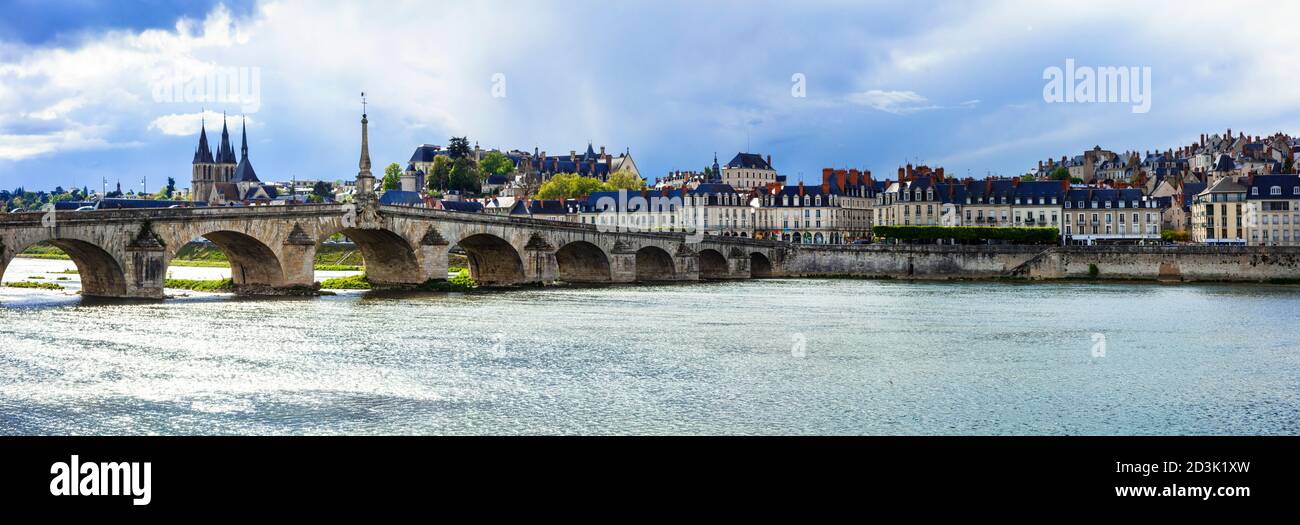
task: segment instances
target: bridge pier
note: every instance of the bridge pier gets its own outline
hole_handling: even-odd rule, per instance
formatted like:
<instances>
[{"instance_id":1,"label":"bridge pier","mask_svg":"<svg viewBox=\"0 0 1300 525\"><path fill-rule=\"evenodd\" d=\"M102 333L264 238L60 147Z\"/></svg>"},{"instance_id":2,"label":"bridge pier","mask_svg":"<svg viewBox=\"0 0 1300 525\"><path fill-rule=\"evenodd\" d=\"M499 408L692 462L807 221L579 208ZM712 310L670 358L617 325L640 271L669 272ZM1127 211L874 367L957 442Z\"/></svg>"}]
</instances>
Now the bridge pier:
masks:
<instances>
[{"instance_id":1,"label":"bridge pier","mask_svg":"<svg viewBox=\"0 0 1300 525\"><path fill-rule=\"evenodd\" d=\"M315 285L315 277L314 273L316 250L316 243L314 239L303 231L300 226L297 225L282 244L280 256L283 276L283 281L280 288L293 289L313 289Z\"/></svg>"},{"instance_id":2,"label":"bridge pier","mask_svg":"<svg viewBox=\"0 0 1300 525\"><path fill-rule=\"evenodd\" d=\"M729 251L727 259L728 269L728 278L735 279L746 279L751 278L751 270L750 266L751 260L749 255L743 251L733 247Z\"/></svg>"},{"instance_id":3,"label":"bridge pier","mask_svg":"<svg viewBox=\"0 0 1300 525\"><path fill-rule=\"evenodd\" d=\"M637 279L636 256L636 250L622 241L616 241L609 255L611 279L611 283L634 283Z\"/></svg>"},{"instance_id":4,"label":"bridge pier","mask_svg":"<svg viewBox=\"0 0 1300 525\"><path fill-rule=\"evenodd\" d=\"M672 258L675 266L675 280L682 281L700 281L699 258L698 251L691 249L686 243L681 243Z\"/></svg>"},{"instance_id":5,"label":"bridge pier","mask_svg":"<svg viewBox=\"0 0 1300 525\"><path fill-rule=\"evenodd\" d=\"M430 228L420 241L418 257L421 265L421 270L429 280L448 280L449 264L449 254L450 244L436 228Z\"/></svg>"},{"instance_id":6,"label":"bridge pier","mask_svg":"<svg viewBox=\"0 0 1300 525\"><path fill-rule=\"evenodd\" d=\"M524 248L525 259L524 264L525 277L524 284L551 284L558 281L559 273L555 247L539 235L533 234Z\"/></svg>"},{"instance_id":7,"label":"bridge pier","mask_svg":"<svg viewBox=\"0 0 1300 525\"><path fill-rule=\"evenodd\" d=\"M100 266L88 269L81 269L83 287L82 296L99 296L117 298L163 299L165 295L164 291L166 262L165 248L156 235L146 224L136 238L126 246L127 261L124 269L126 284L124 291L110 289L101 291L93 290L85 285L95 272L109 270Z\"/></svg>"}]
</instances>

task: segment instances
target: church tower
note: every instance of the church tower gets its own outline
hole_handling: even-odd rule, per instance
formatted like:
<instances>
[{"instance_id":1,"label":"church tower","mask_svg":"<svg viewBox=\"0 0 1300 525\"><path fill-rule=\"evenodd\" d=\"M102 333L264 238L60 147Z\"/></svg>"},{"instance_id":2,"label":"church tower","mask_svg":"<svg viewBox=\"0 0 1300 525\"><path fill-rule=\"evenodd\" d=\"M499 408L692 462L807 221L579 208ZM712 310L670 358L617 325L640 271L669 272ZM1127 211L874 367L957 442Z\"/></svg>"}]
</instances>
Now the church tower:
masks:
<instances>
[{"instance_id":1,"label":"church tower","mask_svg":"<svg viewBox=\"0 0 1300 525\"><path fill-rule=\"evenodd\" d=\"M722 183L722 175L716 153L715 151L713 163L711 167L711 176L709 182Z\"/></svg>"},{"instance_id":2,"label":"church tower","mask_svg":"<svg viewBox=\"0 0 1300 525\"><path fill-rule=\"evenodd\" d=\"M195 152L192 164L191 199L196 202L206 202L210 196L215 182L216 166L206 136L205 123L201 123L201 132L198 146Z\"/></svg>"}]
</instances>

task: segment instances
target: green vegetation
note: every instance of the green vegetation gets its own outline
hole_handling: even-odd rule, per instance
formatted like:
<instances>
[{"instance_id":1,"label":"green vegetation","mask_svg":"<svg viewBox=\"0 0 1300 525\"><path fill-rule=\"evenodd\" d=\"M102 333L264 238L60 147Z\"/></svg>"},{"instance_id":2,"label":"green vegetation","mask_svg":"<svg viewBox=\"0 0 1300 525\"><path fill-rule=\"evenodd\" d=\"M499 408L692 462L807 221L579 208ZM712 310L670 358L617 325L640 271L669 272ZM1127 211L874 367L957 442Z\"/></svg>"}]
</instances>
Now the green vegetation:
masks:
<instances>
[{"instance_id":1,"label":"green vegetation","mask_svg":"<svg viewBox=\"0 0 1300 525\"><path fill-rule=\"evenodd\" d=\"M645 180L641 177L626 169L622 169L608 177L607 185L611 191L622 189L638 191L646 187Z\"/></svg>"},{"instance_id":2,"label":"green vegetation","mask_svg":"<svg viewBox=\"0 0 1300 525\"><path fill-rule=\"evenodd\" d=\"M1049 178L1053 180L1070 180L1071 178L1068 168L1063 166L1057 168L1050 173Z\"/></svg>"},{"instance_id":3,"label":"green vegetation","mask_svg":"<svg viewBox=\"0 0 1300 525\"><path fill-rule=\"evenodd\" d=\"M65 260L70 260L70 257L62 250L54 246L46 244L36 244L28 248L17 254L18 257L38 259Z\"/></svg>"},{"instance_id":4,"label":"green vegetation","mask_svg":"<svg viewBox=\"0 0 1300 525\"><path fill-rule=\"evenodd\" d=\"M18 281L16 282L5 282L4 286L14 288L47 289L50 290L64 290L63 286L54 283L44 282L38 282Z\"/></svg>"},{"instance_id":5,"label":"green vegetation","mask_svg":"<svg viewBox=\"0 0 1300 525\"><path fill-rule=\"evenodd\" d=\"M1089 264L1088 274L1091 279L1095 279L1098 278L1100 272L1098 266L1095 264Z\"/></svg>"},{"instance_id":6,"label":"green vegetation","mask_svg":"<svg viewBox=\"0 0 1300 525\"><path fill-rule=\"evenodd\" d=\"M234 285L232 279L208 280L198 280L176 279L167 278L164 282L164 288L183 289L204 292L218 292L227 293L234 292Z\"/></svg>"},{"instance_id":7,"label":"green vegetation","mask_svg":"<svg viewBox=\"0 0 1300 525\"><path fill-rule=\"evenodd\" d=\"M57 272L51 272L49 273L68 274L79 274L79 270L74 268L75 269L67 269Z\"/></svg>"},{"instance_id":8,"label":"green vegetation","mask_svg":"<svg viewBox=\"0 0 1300 525\"><path fill-rule=\"evenodd\" d=\"M363 267L362 255L358 249L334 245L321 245L317 250L315 261L315 269L330 271L360 271ZM181 248L171 263L174 266L197 267L229 267L229 262L224 252L213 244L189 243Z\"/></svg>"},{"instance_id":9,"label":"green vegetation","mask_svg":"<svg viewBox=\"0 0 1300 525\"><path fill-rule=\"evenodd\" d=\"M478 285L470 275L468 270L462 269L455 275L446 280L430 280L420 285L411 288L414 290L440 292L463 292L472 290ZM321 289L346 290L359 290L372 289L372 285L363 274L352 276L325 280L321 284Z\"/></svg>"},{"instance_id":10,"label":"green vegetation","mask_svg":"<svg viewBox=\"0 0 1300 525\"><path fill-rule=\"evenodd\" d=\"M371 289L371 285L364 274L350 276L337 278L327 279L321 282L322 289L348 290L353 289Z\"/></svg>"},{"instance_id":11,"label":"green vegetation","mask_svg":"<svg viewBox=\"0 0 1300 525\"><path fill-rule=\"evenodd\" d=\"M402 173L400 165L394 162L385 167L384 174L382 181L382 186L384 191L393 190L400 190L400 180Z\"/></svg>"},{"instance_id":12,"label":"green vegetation","mask_svg":"<svg viewBox=\"0 0 1300 525\"><path fill-rule=\"evenodd\" d=\"M1173 230L1161 230L1161 238L1168 242L1190 242L1190 232Z\"/></svg>"},{"instance_id":13,"label":"green vegetation","mask_svg":"<svg viewBox=\"0 0 1300 525\"><path fill-rule=\"evenodd\" d=\"M1008 241L1015 244L1055 244L1060 237L1057 228L995 227L959 227L937 226L876 226L873 231L876 236L886 239L907 240L930 240L951 239L961 242Z\"/></svg>"},{"instance_id":14,"label":"green vegetation","mask_svg":"<svg viewBox=\"0 0 1300 525\"><path fill-rule=\"evenodd\" d=\"M489 175L498 175L505 176L510 174L515 168L514 164L507 156L500 152L496 151L492 151L485 156L479 163L479 167L484 176Z\"/></svg>"}]
</instances>

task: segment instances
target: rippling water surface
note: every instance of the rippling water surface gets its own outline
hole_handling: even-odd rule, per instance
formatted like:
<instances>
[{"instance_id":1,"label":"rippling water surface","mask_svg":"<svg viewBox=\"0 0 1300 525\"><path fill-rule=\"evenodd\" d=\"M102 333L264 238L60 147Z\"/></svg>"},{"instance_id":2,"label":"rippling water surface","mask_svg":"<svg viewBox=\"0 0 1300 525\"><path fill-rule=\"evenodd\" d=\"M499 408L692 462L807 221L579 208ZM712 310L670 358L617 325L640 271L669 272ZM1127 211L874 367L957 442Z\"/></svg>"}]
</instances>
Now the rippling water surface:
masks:
<instances>
[{"instance_id":1,"label":"rippling water surface","mask_svg":"<svg viewBox=\"0 0 1300 525\"><path fill-rule=\"evenodd\" d=\"M0 288L0 433L15 434L1297 434L1300 429L1300 287L1218 285L937 283L837 280L769 280L727 283L601 288L560 288L477 294L387 296L355 293L314 299L248 300L199 293L158 303L90 305L58 292Z\"/></svg>"}]
</instances>

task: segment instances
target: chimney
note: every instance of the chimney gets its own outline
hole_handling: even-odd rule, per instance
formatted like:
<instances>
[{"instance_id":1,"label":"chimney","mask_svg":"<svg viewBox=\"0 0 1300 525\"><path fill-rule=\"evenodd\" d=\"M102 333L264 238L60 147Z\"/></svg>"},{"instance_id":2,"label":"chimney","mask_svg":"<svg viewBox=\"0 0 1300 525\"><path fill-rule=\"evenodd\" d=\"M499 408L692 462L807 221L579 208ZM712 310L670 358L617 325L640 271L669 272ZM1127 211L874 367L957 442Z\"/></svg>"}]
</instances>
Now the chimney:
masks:
<instances>
[{"instance_id":1,"label":"chimney","mask_svg":"<svg viewBox=\"0 0 1300 525\"><path fill-rule=\"evenodd\" d=\"M571 150L570 155L570 160L576 162L576 150Z\"/></svg>"},{"instance_id":2,"label":"chimney","mask_svg":"<svg viewBox=\"0 0 1300 525\"><path fill-rule=\"evenodd\" d=\"M906 180L905 172L904 168L900 166L898 169L898 178L900 182L902 182Z\"/></svg>"},{"instance_id":3,"label":"chimney","mask_svg":"<svg viewBox=\"0 0 1300 525\"><path fill-rule=\"evenodd\" d=\"M766 160L769 167L773 166L772 165L772 158L770 154L768 156L767 154Z\"/></svg>"},{"instance_id":4,"label":"chimney","mask_svg":"<svg viewBox=\"0 0 1300 525\"><path fill-rule=\"evenodd\" d=\"M1018 187L1021 181L1019 176L1017 176L1012 178L1013 187Z\"/></svg>"},{"instance_id":5,"label":"chimney","mask_svg":"<svg viewBox=\"0 0 1300 525\"><path fill-rule=\"evenodd\" d=\"M822 181L823 185L829 182L834 172L833 168L824 168L822 171Z\"/></svg>"},{"instance_id":6,"label":"chimney","mask_svg":"<svg viewBox=\"0 0 1300 525\"><path fill-rule=\"evenodd\" d=\"M603 144L600 148L599 156L604 157L606 156L606 148Z\"/></svg>"},{"instance_id":7,"label":"chimney","mask_svg":"<svg viewBox=\"0 0 1300 525\"><path fill-rule=\"evenodd\" d=\"M936 169L936 173L938 178L941 183L944 179L945 181L944 172L944 167L940 167Z\"/></svg>"},{"instance_id":8,"label":"chimney","mask_svg":"<svg viewBox=\"0 0 1300 525\"><path fill-rule=\"evenodd\" d=\"M855 186L859 185L860 175L859 170L855 169L850 169L849 172L849 177L848 181L851 186Z\"/></svg>"},{"instance_id":9,"label":"chimney","mask_svg":"<svg viewBox=\"0 0 1300 525\"><path fill-rule=\"evenodd\" d=\"M1041 160L1039 160L1037 164L1038 170L1041 171L1043 167L1043 164Z\"/></svg>"},{"instance_id":10,"label":"chimney","mask_svg":"<svg viewBox=\"0 0 1300 525\"><path fill-rule=\"evenodd\" d=\"M1070 187L1070 182L1068 179L1064 179L1062 180L1061 181L1062 191L1067 193Z\"/></svg>"},{"instance_id":11,"label":"chimney","mask_svg":"<svg viewBox=\"0 0 1300 525\"><path fill-rule=\"evenodd\" d=\"M987 178L985 180L985 187L984 192L986 196L990 194L991 194L992 186L992 180Z\"/></svg>"},{"instance_id":12,"label":"chimney","mask_svg":"<svg viewBox=\"0 0 1300 525\"><path fill-rule=\"evenodd\" d=\"M800 180L798 185L799 191L799 195L802 197L804 194L804 184L802 180Z\"/></svg>"},{"instance_id":13,"label":"chimney","mask_svg":"<svg viewBox=\"0 0 1300 525\"><path fill-rule=\"evenodd\" d=\"M1200 138L1200 146L1204 148L1206 140L1206 135L1203 133L1201 133Z\"/></svg>"},{"instance_id":14,"label":"chimney","mask_svg":"<svg viewBox=\"0 0 1300 525\"><path fill-rule=\"evenodd\" d=\"M838 170L836 174L837 175L836 179L837 185L842 191L846 186L845 184L848 173L846 170Z\"/></svg>"},{"instance_id":15,"label":"chimney","mask_svg":"<svg viewBox=\"0 0 1300 525\"><path fill-rule=\"evenodd\" d=\"M821 186L822 194L825 195L829 195L830 190L830 186L829 179L828 179L823 182Z\"/></svg>"}]
</instances>

